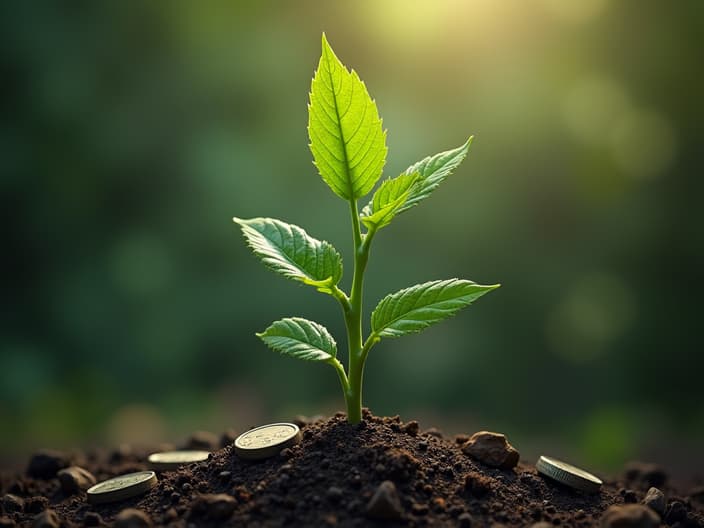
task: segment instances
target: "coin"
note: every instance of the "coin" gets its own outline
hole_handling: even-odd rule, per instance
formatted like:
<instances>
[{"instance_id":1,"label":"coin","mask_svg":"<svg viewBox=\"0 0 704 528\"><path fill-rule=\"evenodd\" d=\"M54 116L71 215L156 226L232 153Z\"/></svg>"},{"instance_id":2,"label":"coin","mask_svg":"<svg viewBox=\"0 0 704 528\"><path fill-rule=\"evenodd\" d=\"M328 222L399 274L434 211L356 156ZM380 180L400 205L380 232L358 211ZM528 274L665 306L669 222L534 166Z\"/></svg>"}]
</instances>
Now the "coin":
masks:
<instances>
[{"instance_id":1,"label":"coin","mask_svg":"<svg viewBox=\"0 0 704 528\"><path fill-rule=\"evenodd\" d=\"M576 489L590 493L598 493L603 482L595 476L581 469L556 459L544 456L541 456L535 466L538 472L563 484Z\"/></svg>"},{"instance_id":2,"label":"coin","mask_svg":"<svg viewBox=\"0 0 704 528\"><path fill-rule=\"evenodd\" d=\"M174 470L184 465L205 461L210 454L208 451L196 450L183 450L181 451L173 451L154 453L149 456L148 460L153 469L160 470Z\"/></svg>"},{"instance_id":3,"label":"coin","mask_svg":"<svg viewBox=\"0 0 704 528\"><path fill-rule=\"evenodd\" d=\"M284 448L297 444L300 440L301 434L297 425L289 423L276 423L258 427L250 430L242 434L236 439L234 444L235 452L242 458L252 460L257 460L267 458L274 456Z\"/></svg>"},{"instance_id":4,"label":"coin","mask_svg":"<svg viewBox=\"0 0 704 528\"><path fill-rule=\"evenodd\" d=\"M86 491L89 504L100 504L128 499L146 492L157 483L157 479L156 474L152 471L143 471L123 475L107 480L93 486Z\"/></svg>"}]
</instances>

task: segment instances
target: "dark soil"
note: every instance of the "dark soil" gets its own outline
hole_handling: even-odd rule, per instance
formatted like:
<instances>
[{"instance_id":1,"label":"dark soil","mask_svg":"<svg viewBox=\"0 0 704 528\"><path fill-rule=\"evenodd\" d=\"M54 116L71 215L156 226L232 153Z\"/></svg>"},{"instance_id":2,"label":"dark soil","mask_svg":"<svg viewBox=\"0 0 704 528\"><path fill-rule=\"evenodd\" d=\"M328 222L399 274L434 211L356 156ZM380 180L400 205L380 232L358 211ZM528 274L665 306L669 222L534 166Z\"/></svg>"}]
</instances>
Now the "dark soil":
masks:
<instances>
[{"instance_id":1,"label":"dark soil","mask_svg":"<svg viewBox=\"0 0 704 528\"><path fill-rule=\"evenodd\" d=\"M676 490L669 485L665 471L650 465L632 464L621 478L607 481L597 496L574 491L539 476L531 464L520 463L515 469L503 470L487 467L463 454L459 444L467 438L444 439L438 431L419 432L417 422L403 423L397 418L378 418L366 412L363 422L355 426L348 425L343 414L309 423L300 423L303 433L302 442L273 458L258 462L244 462L232 452L232 433L223 436L221 449L214 452L208 461L159 475L159 484L145 495L116 503L97 506L87 504L84 492L68 494L62 490L55 472L69 464L80 465L101 480L128 472L148 469L145 452L133 452L125 447L118 451L65 454L49 452L33 457L24 476L4 473L0 476L0 527L34 523L37 516L48 526L90 526L112 525L122 511L122 521L115 526L143 526L147 523L175 526L461 526L529 526L542 521L552 525L583 527L599 525L603 513L610 505L641 501L651 484L660 488L668 499L661 523L675 527L704 527L704 489ZM214 440L203 435L191 440L191 447L203 447ZM139 509L145 516L124 509ZM56 513L56 517L46 513L47 508Z\"/></svg>"}]
</instances>

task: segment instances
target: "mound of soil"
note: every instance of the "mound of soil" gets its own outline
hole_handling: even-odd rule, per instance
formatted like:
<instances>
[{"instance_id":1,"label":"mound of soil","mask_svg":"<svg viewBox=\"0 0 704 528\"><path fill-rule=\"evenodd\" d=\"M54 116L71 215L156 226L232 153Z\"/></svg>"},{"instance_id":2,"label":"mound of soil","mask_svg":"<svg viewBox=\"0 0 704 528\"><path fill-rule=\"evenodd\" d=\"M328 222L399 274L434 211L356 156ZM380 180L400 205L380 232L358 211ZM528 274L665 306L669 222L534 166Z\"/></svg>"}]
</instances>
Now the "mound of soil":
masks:
<instances>
[{"instance_id":1,"label":"mound of soil","mask_svg":"<svg viewBox=\"0 0 704 528\"><path fill-rule=\"evenodd\" d=\"M564 487L537 474L533 465L521 463L511 470L493 469L466 456L460 446L467 438L446 439L437 431L420 432L416 422L402 423L398 417L380 419L365 411L364 420L355 427L346 423L344 414L307 423L301 422L302 442L272 458L257 462L242 461L233 453L231 433L223 435L222 446L205 462L160 474L158 485L142 496L107 505L89 505L83 492L56 478L57 472L68 465L79 465L100 481L123 473L148 469L145 452L133 452L125 448L115 452L72 453L43 452L32 457L25 475L2 474L0 478L1 506L0 527L26 523L38 526L103 526L132 527L156 525L181 526L246 526L251 527L316 526L538 526L657 526L658 514L664 524L675 527L704 527L704 488L681 491L668 486L666 472L649 464L631 465L622 478L605 482L599 494L589 495ZM650 486L658 486L665 494L660 514L643 506L615 508L611 506L642 502ZM202 435L191 440L190 447L207 447L214 439Z\"/></svg>"}]
</instances>

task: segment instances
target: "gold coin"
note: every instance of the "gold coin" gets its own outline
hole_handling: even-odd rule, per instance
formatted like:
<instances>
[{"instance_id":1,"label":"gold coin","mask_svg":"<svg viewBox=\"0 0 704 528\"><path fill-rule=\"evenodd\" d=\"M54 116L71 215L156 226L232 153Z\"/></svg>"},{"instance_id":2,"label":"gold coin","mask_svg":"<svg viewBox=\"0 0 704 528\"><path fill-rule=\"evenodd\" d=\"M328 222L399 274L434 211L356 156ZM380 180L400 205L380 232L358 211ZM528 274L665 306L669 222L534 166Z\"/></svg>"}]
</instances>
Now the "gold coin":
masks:
<instances>
[{"instance_id":1,"label":"gold coin","mask_svg":"<svg viewBox=\"0 0 704 528\"><path fill-rule=\"evenodd\" d=\"M555 480L563 484L576 489L590 493L595 493L599 492L603 482L595 476L581 469L556 459L544 456L540 456L536 466L537 471L543 475Z\"/></svg>"},{"instance_id":2,"label":"gold coin","mask_svg":"<svg viewBox=\"0 0 704 528\"><path fill-rule=\"evenodd\" d=\"M148 458L149 463L154 469L161 470L174 470L184 465L200 462L207 460L210 454L208 451L196 450L183 450L181 451L174 451L162 452L151 454Z\"/></svg>"},{"instance_id":3,"label":"gold coin","mask_svg":"<svg viewBox=\"0 0 704 528\"><path fill-rule=\"evenodd\" d=\"M236 454L244 459L253 460L268 458L276 455L284 448L297 444L300 440L301 435L298 426L288 423L276 423L258 427L250 430L242 434L235 440L234 446Z\"/></svg>"},{"instance_id":4,"label":"gold coin","mask_svg":"<svg viewBox=\"0 0 704 528\"><path fill-rule=\"evenodd\" d=\"M156 474L152 471L142 471L118 476L95 485L87 490L87 498L89 503L94 504L100 504L128 499L146 492L151 488L156 485L157 481Z\"/></svg>"}]
</instances>

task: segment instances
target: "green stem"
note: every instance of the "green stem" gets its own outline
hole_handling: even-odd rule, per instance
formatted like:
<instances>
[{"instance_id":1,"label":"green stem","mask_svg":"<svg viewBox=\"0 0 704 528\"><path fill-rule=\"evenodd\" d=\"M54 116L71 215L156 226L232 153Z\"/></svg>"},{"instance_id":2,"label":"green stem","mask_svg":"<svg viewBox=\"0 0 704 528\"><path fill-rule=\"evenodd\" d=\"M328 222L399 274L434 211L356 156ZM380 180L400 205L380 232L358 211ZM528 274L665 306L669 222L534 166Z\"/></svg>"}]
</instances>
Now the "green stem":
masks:
<instances>
[{"instance_id":1,"label":"green stem","mask_svg":"<svg viewBox=\"0 0 704 528\"><path fill-rule=\"evenodd\" d=\"M348 310L344 310L348 341L349 364L348 373L348 389L345 393L347 407L348 423L355 424L361 422L363 372L366 355L364 351L361 322L362 316L363 282L371 243L375 231L370 231L363 237L361 232L359 216L356 200L350 200L350 210L353 227L354 255L354 272Z\"/></svg>"}]
</instances>

